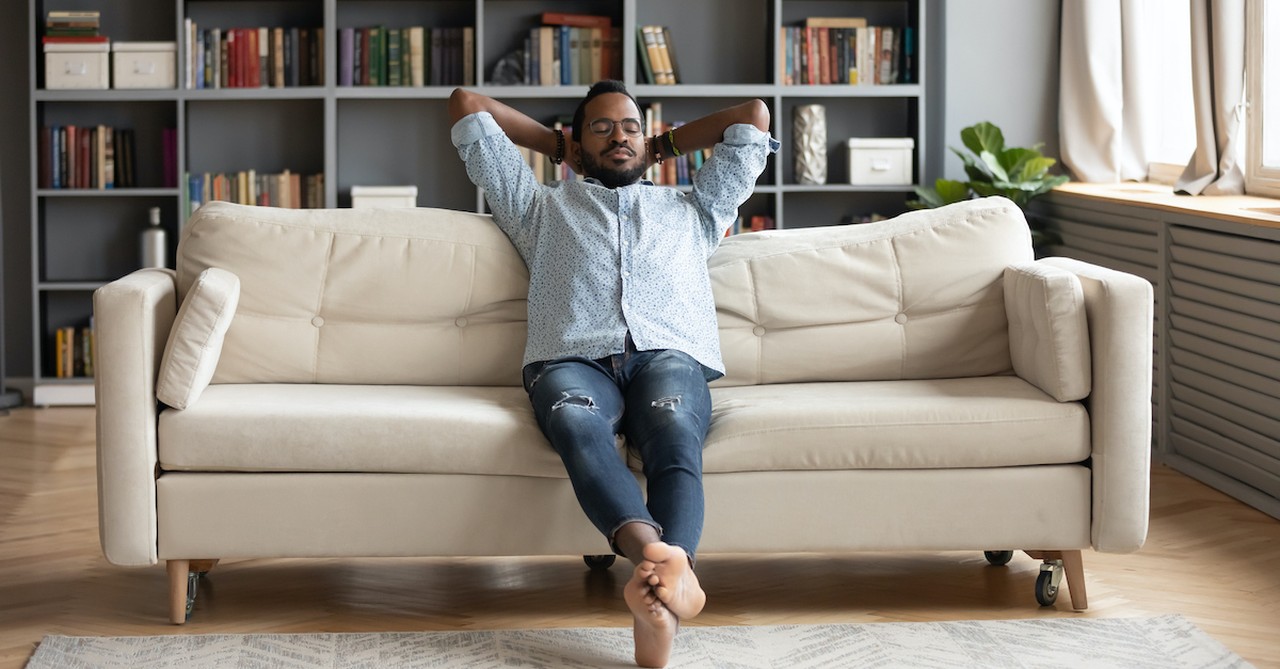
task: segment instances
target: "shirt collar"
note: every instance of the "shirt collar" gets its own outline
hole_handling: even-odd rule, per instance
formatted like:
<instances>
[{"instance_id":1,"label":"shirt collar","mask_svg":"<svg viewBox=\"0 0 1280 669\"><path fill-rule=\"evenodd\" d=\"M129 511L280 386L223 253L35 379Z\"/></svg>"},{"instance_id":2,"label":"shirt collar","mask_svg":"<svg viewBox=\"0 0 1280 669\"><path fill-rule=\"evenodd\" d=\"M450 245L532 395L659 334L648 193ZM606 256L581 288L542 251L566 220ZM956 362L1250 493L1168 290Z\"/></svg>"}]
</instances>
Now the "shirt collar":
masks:
<instances>
[{"instance_id":1,"label":"shirt collar","mask_svg":"<svg viewBox=\"0 0 1280 669\"><path fill-rule=\"evenodd\" d=\"M584 177L584 181L591 184L596 185L603 186L602 182L594 177L586 176L588 177ZM656 185L652 181L645 179L641 179L636 183L642 185L651 186Z\"/></svg>"}]
</instances>

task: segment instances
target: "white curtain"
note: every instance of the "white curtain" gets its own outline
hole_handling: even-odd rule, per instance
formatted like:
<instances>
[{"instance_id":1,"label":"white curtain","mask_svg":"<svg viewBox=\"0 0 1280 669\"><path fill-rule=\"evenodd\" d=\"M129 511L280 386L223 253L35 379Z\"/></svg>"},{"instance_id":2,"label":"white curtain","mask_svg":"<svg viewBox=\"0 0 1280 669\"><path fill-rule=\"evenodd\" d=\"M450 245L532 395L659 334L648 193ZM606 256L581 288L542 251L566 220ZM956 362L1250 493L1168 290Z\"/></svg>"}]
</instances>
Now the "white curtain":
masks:
<instances>
[{"instance_id":1,"label":"white curtain","mask_svg":"<svg viewBox=\"0 0 1280 669\"><path fill-rule=\"evenodd\" d=\"M1142 0L1063 0L1061 21L1059 118L1061 160L1078 181L1111 182L1146 179L1149 161L1148 148L1152 143L1150 126L1141 121L1153 111L1149 108L1155 97L1143 94L1146 87L1156 83L1156 79L1146 74L1154 71L1147 24L1140 19L1144 4Z\"/></svg>"},{"instance_id":2,"label":"white curtain","mask_svg":"<svg viewBox=\"0 0 1280 669\"><path fill-rule=\"evenodd\" d=\"M1195 106L1196 132L1196 151L1174 187L1178 193L1216 195L1242 194L1245 190L1242 157L1244 110L1245 43L1246 0L1191 0L1192 77Z\"/></svg>"}]
</instances>

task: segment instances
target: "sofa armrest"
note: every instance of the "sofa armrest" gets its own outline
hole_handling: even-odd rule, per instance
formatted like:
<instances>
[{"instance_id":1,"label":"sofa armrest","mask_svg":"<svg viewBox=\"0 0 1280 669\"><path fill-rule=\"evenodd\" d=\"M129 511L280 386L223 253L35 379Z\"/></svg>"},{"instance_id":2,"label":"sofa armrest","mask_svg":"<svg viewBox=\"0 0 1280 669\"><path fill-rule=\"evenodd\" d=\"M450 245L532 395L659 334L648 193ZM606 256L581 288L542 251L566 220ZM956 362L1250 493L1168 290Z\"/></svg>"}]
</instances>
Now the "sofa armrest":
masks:
<instances>
[{"instance_id":1,"label":"sofa armrest","mask_svg":"<svg viewBox=\"0 0 1280 669\"><path fill-rule=\"evenodd\" d=\"M1047 258L1041 262L1074 272L1080 279L1084 295L1092 357L1092 390L1087 402L1091 419L1093 500L1091 541L1096 550L1106 552L1133 552L1143 545L1148 529L1151 446L1151 413L1154 292L1149 282L1134 275L1067 258Z\"/></svg>"},{"instance_id":2,"label":"sofa armrest","mask_svg":"<svg viewBox=\"0 0 1280 669\"><path fill-rule=\"evenodd\" d=\"M96 356L95 385L97 408L98 477L100 541L106 558L113 564L136 566L157 563L156 477L157 473L157 405L155 387L161 356L177 311L176 273L170 269L142 269L101 287L93 295Z\"/></svg>"}]
</instances>

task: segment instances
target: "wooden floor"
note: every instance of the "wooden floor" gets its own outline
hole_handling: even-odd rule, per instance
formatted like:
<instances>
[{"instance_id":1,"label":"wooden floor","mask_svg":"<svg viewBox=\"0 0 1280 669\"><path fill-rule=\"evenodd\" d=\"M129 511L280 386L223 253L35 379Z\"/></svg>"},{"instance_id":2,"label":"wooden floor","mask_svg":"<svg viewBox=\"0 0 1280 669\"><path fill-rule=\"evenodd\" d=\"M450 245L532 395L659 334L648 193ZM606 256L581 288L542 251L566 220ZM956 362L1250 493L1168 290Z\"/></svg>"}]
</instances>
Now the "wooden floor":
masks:
<instances>
[{"instance_id":1,"label":"wooden floor","mask_svg":"<svg viewBox=\"0 0 1280 669\"><path fill-rule=\"evenodd\" d=\"M620 591L628 571L621 562L608 572L591 574L577 558L497 559L257 560L221 564L203 587L191 622L181 627L167 624L166 579L163 568L126 569L106 564L98 548L93 409L22 409L0 419L0 668L21 667L44 634L113 635L441 630L630 625ZM861 554L830 556L701 556L698 573L710 597L706 612L691 624L714 625L1138 616L1180 613L1258 667L1280 666L1280 522L1170 470L1157 466L1153 472L1151 532L1146 547L1132 555L1084 554L1090 607L1086 613L1072 613L1066 591L1052 610L1037 607L1032 591L1039 564L1021 553L1005 568L988 567L981 555L967 553Z\"/></svg>"}]
</instances>

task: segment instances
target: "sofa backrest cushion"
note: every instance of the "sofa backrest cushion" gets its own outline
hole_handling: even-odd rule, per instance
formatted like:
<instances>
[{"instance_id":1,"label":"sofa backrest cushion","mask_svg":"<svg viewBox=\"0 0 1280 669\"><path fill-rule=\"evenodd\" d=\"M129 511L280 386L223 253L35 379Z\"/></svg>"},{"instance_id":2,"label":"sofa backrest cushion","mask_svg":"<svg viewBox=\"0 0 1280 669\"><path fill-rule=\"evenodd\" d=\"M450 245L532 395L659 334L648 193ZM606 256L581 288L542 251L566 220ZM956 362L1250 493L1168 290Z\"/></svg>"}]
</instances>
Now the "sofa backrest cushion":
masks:
<instances>
[{"instance_id":1,"label":"sofa backrest cushion","mask_svg":"<svg viewBox=\"0 0 1280 669\"><path fill-rule=\"evenodd\" d=\"M242 284L238 311L226 335L213 383L253 382L448 385L518 385L526 331L528 272L518 253L486 215L435 209L293 210L209 202L199 209L185 227L177 258L179 300L183 300L199 273L214 266L237 274Z\"/></svg>"},{"instance_id":2,"label":"sofa backrest cushion","mask_svg":"<svg viewBox=\"0 0 1280 669\"><path fill-rule=\"evenodd\" d=\"M1079 401L1090 394L1092 377L1089 335L1082 285L1076 274L1068 270L1040 262L1016 264L1006 268L1003 279L1006 302L1006 313L1010 326L1010 346L1013 368L1016 374L1062 402Z\"/></svg>"},{"instance_id":3,"label":"sofa backrest cushion","mask_svg":"<svg viewBox=\"0 0 1280 669\"><path fill-rule=\"evenodd\" d=\"M241 284L235 274L221 268L208 268L198 275L182 301L177 313L164 350L156 385L156 396L159 401L181 411L196 402L213 378L221 353L222 345L237 308Z\"/></svg>"},{"instance_id":4,"label":"sofa backrest cushion","mask_svg":"<svg viewBox=\"0 0 1280 669\"><path fill-rule=\"evenodd\" d=\"M1033 259L1028 225L1020 210L1005 198L987 198L908 214L876 223L758 233L727 238L709 262L717 306L726 376L716 383L726 385L819 381L916 379L981 376L1011 372L1008 326L1003 299L1004 267Z\"/></svg>"}]
</instances>

